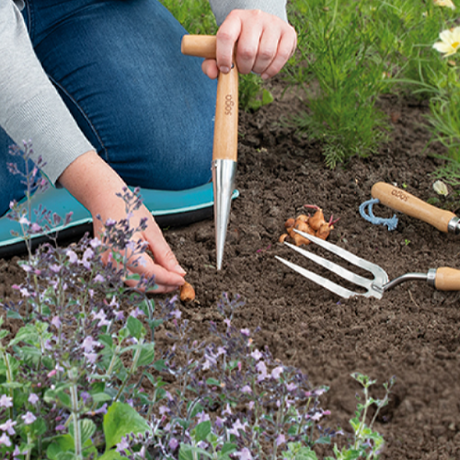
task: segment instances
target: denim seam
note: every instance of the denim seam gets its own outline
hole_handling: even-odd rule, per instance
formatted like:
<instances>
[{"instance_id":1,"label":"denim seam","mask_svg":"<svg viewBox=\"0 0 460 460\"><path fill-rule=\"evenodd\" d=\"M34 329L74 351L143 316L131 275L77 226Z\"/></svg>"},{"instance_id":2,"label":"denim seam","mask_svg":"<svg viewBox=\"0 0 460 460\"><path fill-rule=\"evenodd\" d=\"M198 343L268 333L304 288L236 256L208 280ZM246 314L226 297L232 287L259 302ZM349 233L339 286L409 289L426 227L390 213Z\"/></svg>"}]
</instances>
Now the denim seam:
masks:
<instances>
[{"instance_id":1,"label":"denim seam","mask_svg":"<svg viewBox=\"0 0 460 460\"><path fill-rule=\"evenodd\" d=\"M104 152L105 156L105 159L108 163L109 159L108 152L101 138L94 125L83 109L78 103L75 99L62 85L55 81L52 77L48 75L48 77L52 83L64 93L65 93L68 98L73 102L75 106L85 119L99 142L100 146Z\"/></svg>"},{"instance_id":2,"label":"denim seam","mask_svg":"<svg viewBox=\"0 0 460 460\"><path fill-rule=\"evenodd\" d=\"M33 14L31 6L28 0L24 0L25 7L27 16L27 20L26 27L28 26L28 31L31 42L33 42L34 30L35 29L34 24L34 14Z\"/></svg>"}]
</instances>

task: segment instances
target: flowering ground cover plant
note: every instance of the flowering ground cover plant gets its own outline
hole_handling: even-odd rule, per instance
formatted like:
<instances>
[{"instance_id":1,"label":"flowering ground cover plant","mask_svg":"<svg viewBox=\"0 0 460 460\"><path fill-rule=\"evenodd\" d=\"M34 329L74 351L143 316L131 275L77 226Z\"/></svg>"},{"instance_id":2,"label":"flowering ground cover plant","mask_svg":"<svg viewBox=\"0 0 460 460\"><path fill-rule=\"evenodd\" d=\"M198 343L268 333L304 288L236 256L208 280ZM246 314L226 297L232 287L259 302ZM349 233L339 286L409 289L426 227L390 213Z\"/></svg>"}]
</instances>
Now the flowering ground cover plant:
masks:
<instances>
[{"instance_id":1,"label":"flowering ground cover plant","mask_svg":"<svg viewBox=\"0 0 460 460\"><path fill-rule=\"evenodd\" d=\"M20 264L25 276L24 282L13 287L23 296L21 302L2 304L7 318L19 320L23 324L14 336L0 324L1 355L0 376L0 451L4 458L57 460L95 458L108 460L117 458L214 459L317 458L314 448L319 444L333 444L330 459L378 458L383 446L383 437L372 429L379 410L387 404L392 382L387 386L384 398L378 401L370 396L369 388L374 382L358 373L353 377L362 385L364 397L351 421L355 438L337 443L335 437L345 435L342 431L322 427L322 420L331 413L321 408L319 398L328 388L313 388L302 372L273 358L268 350L257 350L250 329L237 329L232 325L233 313L242 303L225 295L217 305L223 327L210 323L210 339L206 344L190 339L188 321L182 320L176 297L155 305L145 292L154 288L154 280L138 278L137 289L127 287L125 281L131 277L128 267L137 264L145 249L141 244L130 241L134 231L128 219L120 222L107 221L102 239L85 237L74 247L63 248L46 243ZM21 223L27 245L32 234L43 231L43 223L28 214L27 203L12 203L11 217ZM159 357L155 349L155 329L163 323L172 323L168 336L173 344ZM23 174L29 195L33 189L38 194L45 183L34 169ZM125 202L128 214L142 203L137 191L127 190L118 197ZM368 410L373 405L377 407L372 420L368 421ZM29 158L32 146L25 144L24 157ZM109 263L103 263L103 256L109 250ZM44 226L59 219L47 218Z\"/></svg>"}]
</instances>

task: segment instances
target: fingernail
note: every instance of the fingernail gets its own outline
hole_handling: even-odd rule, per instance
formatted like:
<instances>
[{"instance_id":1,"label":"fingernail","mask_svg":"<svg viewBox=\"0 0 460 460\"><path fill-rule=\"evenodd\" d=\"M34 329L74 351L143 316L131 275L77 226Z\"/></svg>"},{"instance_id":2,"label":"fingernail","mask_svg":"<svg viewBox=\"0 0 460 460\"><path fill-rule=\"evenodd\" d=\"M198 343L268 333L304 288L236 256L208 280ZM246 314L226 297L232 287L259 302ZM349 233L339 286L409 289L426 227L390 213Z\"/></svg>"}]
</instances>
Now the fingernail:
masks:
<instances>
[{"instance_id":1,"label":"fingernail","mask_svg":"<svg viewBox=\"0 0 460 460\"><path fill-rule=\"evenodd\" d=\"M224 73L226 73L224 74L228 73L230 70L231 69L225 66L221 66L219 70Z\"/></svg>"},{"instance_id":2,"label":"fingernail","mask_svg":"<svg viewBox=\"0 0 460 460\"><path fill-rule=\"evenodd\" d=\"M265 73L261 75L261 77L263 80L267 80L269 79L269 75Z\"/></svg>"},{"instance_id":3,"label":"fingernail","mask_svg":"<svg viewBox=\"0 0 460 460\"><path fill-rule=\"evenodd\" d=\"M184 275L186 274L186 272L180 265L176 265L173 270L175 272L179 274Z\"/></svg>"}]
</instances>

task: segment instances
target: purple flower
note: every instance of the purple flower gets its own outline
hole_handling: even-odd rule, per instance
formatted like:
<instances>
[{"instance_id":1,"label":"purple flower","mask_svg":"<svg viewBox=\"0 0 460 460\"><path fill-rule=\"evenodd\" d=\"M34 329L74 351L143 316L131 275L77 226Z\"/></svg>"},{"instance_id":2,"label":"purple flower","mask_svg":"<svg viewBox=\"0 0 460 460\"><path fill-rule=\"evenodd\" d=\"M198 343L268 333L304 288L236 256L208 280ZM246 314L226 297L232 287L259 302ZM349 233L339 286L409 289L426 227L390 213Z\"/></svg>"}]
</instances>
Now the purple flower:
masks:
<instances>
[{"instance_id":1,"label":"purple flower","mask_svg":"<svg viewBox=\"0 0 460 460\"><path fill-rule=\"evenodd\" d=\"M166 406L162 405L159 407L159 411L160 415L163 415L170 412L170 409Z\"/></svg>"},{"instance_id":2,"label":"purple flower","mask_svg":"<svg viewBox=\"0 0 460 460\"><path fill-rule=\"evenodd\" d=\"M84 356L89 363L91 364L95 364L96 361L98 356L97 353L84 353Z\"/></svg>"},{"instance_id":3,"label":"purple flower","mask_svg":"<svg viewBox=\"0 0 460 460\"><path fill-rule=\"evenodd\" d=\"M272 378L275 379L275 380L280 378L282 371L283 373L283 367L281 366L277 366L279 367L274 368L271 373Z\"/></svg>"},{"instance_id":4,"label":"purple flower","mask_svg":"<svg viewBox=\"0 0 460 460\"><path fill-rule=\"evenodd\" d=\"M0 445L2 445L2 444L8 447L10 447L12 444L10 439L6 433L3 433L1 437L0 438Z\"/></svg>"},{"instance_id":5,"label":"purple flower","mask_svg":"<svg viewBox=\"0 0 460 460\"><path fill-rule=\"evenodd\" d=\"M267 376L267 368L264 361L259 361L256 366L256 369L259 373L259 375L257 379L259 382L264 380Z\"/></svg>"},{"instance_id":6,"label":"purple flower","mask_svg":"<svg viewBox=\"0 0 460 460\"><path fill-rule=\"evenodd\" d=\"M282 444L286 443L286 439L284 435L283 434L279 434L276 440L276 445L279 446Z\"/></svg>"},{"instance_id":7,"label":"purple flower","mask_svg":"<svg viewBox=\"0 0 460 460\"><path fill-rule=\"evenodd\" d=\"M120 453L123 453L124 451L129 449L129 444L127 440L129 438L125 437L127 438L122 438L120 442L117 444L116 451Z\"/></svg>"},{"instance_id":8,"label":"purple flower","mask_svg":"<svg viewBox=\"0 0 460 460\"><path fill-rule=\"evenodd\" d=\"M110 324L110 322L106 319L106 315L102 309L100 309L100 310L97 314L93 312L92 315L94 320L99 320L98 327L102 327Z\"/></svg>"},{"instance_id":9,"label":"purple flower","mask_svg":"<svg viewBox=\"0 0 460 460\"><path fill-rule=\"evenodd\" d=\"M54 316L51 321L51 324L57 328L58 329L60 328L62 323L61 322L60 318L58 316Z\"/></svg>"},{"instance_id":10,"label":"purple flower","mask_svg":"<svg viewBox=\"0 0 460 460\"><path fill-rule=\"evenodd\" d=\"M222 413L224 415L231 415L232 413L229 403L227 403L226 408Z\"/></svg>"},{"instance_id":11,"label":"purple flower","mask_svg":"<svg viewBox=\"0 0 460 460\"><path fill-rule=\"evenodd\" d=\"M322 417L322 412L317 412L313 414L310 418L315 421L319 421Z\"/></svg>"},{"instance_id":12,"label":"purple flower","mask_svg":"<svg viewBox=\"0 0 460 460\"><path fill-rule=\"evenodd\" d=\"M30 222L24 215L22 216L21 217L18 222L22 225L29 225L30 223Z\"/></svg>"},{"instance_id":13,"label":"purple flower","mask_svg":"<svg viewBox=\"0 0 460 460\"><path fill-rule=\"evenodd\" d=\"M136 307L130 314L131 317L138 318L136 317L140 316L144 315L144 312L138 307Z\"/></svg>"},{"instance_id":14,"label":"purple flower","mask_svg":"<svg viewBox=\"0 0 460 460\"><path fill-rule=\"evenodd\" d=\"M198 423L199 423L211 420L210 419L209 415L203 411L197 414L198 419Z\"/></svg>"},{"instance_id":15,"label":"purple flower","mask_svg":"<svg viewBox=\"0 0 460 460\"><path fill-rule=\"evenodd\" d=\"M243 425L238 418L232 426L232 428L227 430L229 434L233 434L237 437L240 437L239 430L245 431L246 423L246 421Z\"/></svg>"},{"instance_id":16,"label":"purple flower","mask_svg":"<svg viewBox=\"0 0 460 460\"><path fill-rule=\"evenodd\" d=\"M292 391L294 391L297 387L297 385L293 383L288 383L290 384L286 384L286 389L291 392Z\"/></svg>"},{"instance_id":17,"label":"purple flower","mask_svg":"<svg viewBox=\"0 0 460 460\"><path fill-rule=\"evenodd\" d=\"M94 340L92 336L89 336L84 339L82 344L81 347L82 348L84 349L84 352L89 353L93 351L94 349L94 347L102 345L98 341Z\"/></svg>"},{"instance_id":18,"label":"purple flower","mask_svg":"<svg viewBox=\"0 0 460 460\"><path fill-rule=\"evenodd\" d=\"M21 416L21 417L24 421L24 424L29 425L33 423L36 419L36 418L29 410L26 414Z\"/></svg>"},{"instance_id":19,"label":"purple flower","mask_svg":"<svg viewBox=\"0 0 460 460\"><path fill-rule=\"evenodd\" d=\"M249 385L245 385L241 390L242 393L246 393L248 394L252 393L252 390Z\"/></svg>"},{"instance_id":20,"label":"purple flower","mask_svg":"<svg viewBox=\"0 0 460 460\"><path fill-rule=\"evenodd\" d=\"M105 279L101 274L97 274L94 278L95 283L96 282L102 283L106 280Z\"/></svg>"},{"instance_id":21,"label":"purple flower","mask_svg":"<svg viewBox=\"0 0 460 460\"><path fill-rule=\"evenodd\" d=\"M61 266L60 266L56 264L52 264L50 267L51 271L56 272L54 273L59 273L60 269L61 271Z\"/></svg>"},{"instance_id":22,"label":"purple flower","mask_svg":"<svg viewBox=\"0 0 460 460\"><path fill-rule=\"evenodd\" d=\"M12 399L12 397L9 397L4 394L0 397L0 407L3 407L8 408L13 406Z\"/></svg>"},{"instance_id":23,"label":"purple flower","mask_svg":"<svg viewBox=\"0 0 460 460\"><path fill-rule=\"evenodd\" d=\"M168 444L170 449L173 451L175 451L179 445L179 441L175 438L171 438Z\"/></svg>"},{"instance_id":24,"label":"purple flower","mask_svg":"<svg viewBox=\"0 0 460 460\"><path fill-rule=\"evenodd\" d=\"M240 330L241 334L242 334L248 337L250 336L250 330L247 328L242 329Z\"/></svg>"},{"instance_id":25,"label":"purple flower","mask_svg":"<svg viewBox=\"0 0 460 460\"><path fill-rule=\"evenodd\" d=\"M90 243L91 247L96 248L100 246L101 245L101 241L96 237L94 238L90 241Z\"/></svg>"},{"instance_id":26,"label":"purple flower","mask_svg":"<svg viewBox=\"0 0 460 460\"><path fill-rule=\"evenodd\" d=\"M78 262L78 257L76 253L72 250L71 249L67 249L66 254L68 257L71 264Z\"/></svg>"},{"instance_id":27,"label":"purple flower","mask_svg":"<svg viewBox=\"0 0 460 460\"><path fill-rule=\"evenodd\" d=\"M66 428L64 424L61 424L57 425L55 429L59 432L60 431L64 431Z\"/></svg>"},{"instance_id":28,"label":"purple flower","mask_svg":"<svg viewBox=\"0 0 460 460\"><path fill-rule=\"evenodd\" d=\"M38 233L42 231L42 227L38 224L34 222L31 226L30 228L32 233Z\"/></svg>"},{"instance_id":29,"label":"purple flower","mask_svg":"<svg viewBox=\"0 0 460 460\"><path fill-rule=\"evenodd\" d=\"M243 448L242 450L234 453L232 454L240 458L240 460L252 460L253 458L248 448Z\"/></svg>"},{"instance_id":30,"label":"purple flower","mask_svg":"<svg viewBox=\"0 0 460 460\"><path fill-rule=\"evenodd\" d=\"M31 393L29 396L28 400L29 402L30 403L34 405L39 401L39 398L35 393Z\"/></svg>"},{"instance_id":31,"label":"purple flower","mask_svg":"<svg viewBox=\"0 0 460 460\"><path fill-rule=\"evenodd\" d=\"M14 435L15 433L14 427L17 423L15 420L14 422L10 419L0 426L0 430L7 432L10 435Z\"/></svg>"},{"instance_id":32,"label":"purple flower","mask_svg":"<svg viewBox=\"0 0 460 460\"><path fill-rule=\"evenodd\" d=\"M251 353L251 357L252 357L257 361L259 361L262 357L262 353L257 349L256 349Z\"/></svg>"},{"instance_id":33,"label":"purple flower","mask_svg":"<svg viewBox=\"0 0 460 460\"><path fill-rule=\"evenodd\" d=\"M86 414L90 415L105 414L107 413L107 403L104 403L100 408L94 411L89 412Z\"/></svg>"}]
</instances>

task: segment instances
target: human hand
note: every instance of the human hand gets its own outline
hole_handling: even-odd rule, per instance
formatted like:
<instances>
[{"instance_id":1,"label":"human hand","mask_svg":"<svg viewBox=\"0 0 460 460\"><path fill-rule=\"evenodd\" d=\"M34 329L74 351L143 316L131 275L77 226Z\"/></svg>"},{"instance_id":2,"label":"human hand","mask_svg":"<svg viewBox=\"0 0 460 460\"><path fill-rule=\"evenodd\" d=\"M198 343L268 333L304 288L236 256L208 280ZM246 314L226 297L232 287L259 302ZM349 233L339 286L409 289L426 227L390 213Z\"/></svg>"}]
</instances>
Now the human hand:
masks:
<instances>
[{"instance_id":1,"label":"human hand","mask_svg":"<svg viewBox=\"0 0 460 460\"><path fill-rule=\"evenodd\" d=\"M100 212L93 216L94 235L99 237L111 250L107 251L103 254L103 262L113 261L112 254L113 250L121 253L126 259L125 267L129 274L139 274L148 279L154 277L155 285L154 293L166 293L176 290L185 282L184 278L185 272L180 266L153 217L146 207L142 205L137 209L127 213L124 200L117 196L115 201L107 197L106 204ZM117 246L118 241L111 242L111 225L106 226L106 222L122 222L125 218L129 220L119 228L125 236L131 233L127 249L119 250ZM140 288L137 281L129 278L124 281L128 286ZM153 258L146 252L147 248L151 252ZM118 262L118 268L122 268L122 264Z\"/></svg>"},{"instance_id":2,"label":"human hand","mask_svg":"<svg viewBox=\"0 0 460 460\"><path fill-rule=\"evenodd\" d=\"M297 43L297 35L294 28L282 19L274 15L257 10L241 10L235 9L227 17L220 27L216 35L216 59L205 59L202 65L203 72L209 77L213 79L217 78L219 72L228 73L231 69L234 53L239 72L243 74L254 72L261 75L262 79L267 79L277 74L282 68L295 51Z\"/></svg>"},{"instance_id":3,"label":"human hand","mask_svg":"<svg viewBox=\"0 0 460 460\"><path fill-rule=\"evenodd\" d=\"M101 159L95 151L90 151L80 156L69 165L59 178L59 182L79 201L89 210L93 218L94 236L101 238L101 234L104 230L104 224L109 220L117 222L129 218L129 227L136 230L144 218L146 225L145 229L136 231L130 239L135 244L140 240L153 255L153 260L147 253L143 253L143 260L136 265L128 262L128 270L132 273L138 273L147 278L154 276L156 285L155 293L165 293L173 291L183 284L185 272L179 265L174 255L148 209L143 204L128 216L125 201L117 195L123 194L126 187L125 183L111 167ZM134 280L126 280L127 285L135 287L138 283ZM109 251L104 256L106 263L109 256Z\"/></svg>"}]
</instances>

